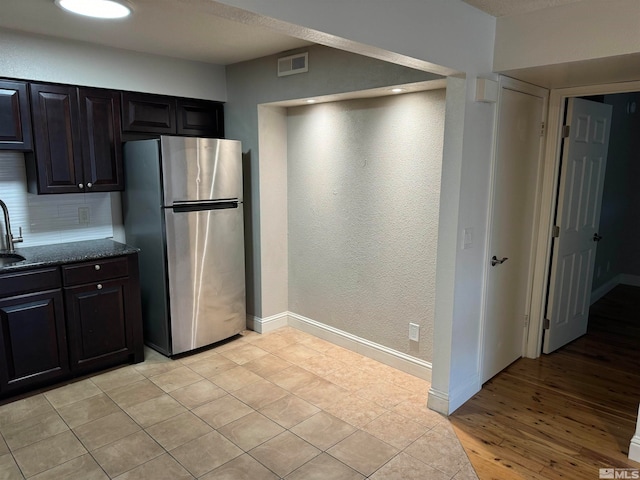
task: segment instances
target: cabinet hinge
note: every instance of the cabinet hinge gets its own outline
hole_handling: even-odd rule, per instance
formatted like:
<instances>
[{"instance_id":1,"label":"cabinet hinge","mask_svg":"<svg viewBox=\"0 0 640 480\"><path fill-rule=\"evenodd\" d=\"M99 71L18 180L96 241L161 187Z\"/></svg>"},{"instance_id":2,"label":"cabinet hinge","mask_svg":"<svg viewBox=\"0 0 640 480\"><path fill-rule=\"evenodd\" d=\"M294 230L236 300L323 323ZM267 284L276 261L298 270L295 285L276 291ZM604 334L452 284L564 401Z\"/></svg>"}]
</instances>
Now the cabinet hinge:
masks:
<instances>
[{"instance_id":1,"label":"cabinet hinge","mask_svg":"<svg viewBox=\"0 0 640 480\"><path fill-rule=\"evenodd\" d=\"M543 137L545 135L546 131L546 126L545 122L541 122L540 131L540 136Z\"/></svg>"},{"instance_id":2,"label":"cabinet hinge","mask_svg":"<svg viewBox=\"0 0 640 480\"><path fill-rule=\"evenodd\" d=\"M570 134L570 125L564 125L562 128L562 138L568 138Z\"/></svg>"},{"instance_id":3,"label":"cabinet hinge","mask_svg":"<svg viewBox=\"0 0 640 480\"><path fill-rule=\"evenodd\" d=\"M552 237L556 238L560 236L560 228L558 225L554 225L552 229Z\"/></svg>"},{"instance_id":4,"label":"cabinet hinge","mask_svg":"<svg viewBox=\"0 0 640 480\"><path fill-rule=\"evenodd\" d=\"M547 318L545 318L543 322L543 327L546 331L547 330L550 328L550 320Z\"/></svg>"},{"instance_id":5,"label":"cabinet hinge","mask_svg":"<svg viewBox=\"0 0 640 480\"><path fill-rule=\"evenodd\" d=\"M524 326L526 329L529 325L529 315L525 315L524 318Z\"/></svg>"}]
</instances>

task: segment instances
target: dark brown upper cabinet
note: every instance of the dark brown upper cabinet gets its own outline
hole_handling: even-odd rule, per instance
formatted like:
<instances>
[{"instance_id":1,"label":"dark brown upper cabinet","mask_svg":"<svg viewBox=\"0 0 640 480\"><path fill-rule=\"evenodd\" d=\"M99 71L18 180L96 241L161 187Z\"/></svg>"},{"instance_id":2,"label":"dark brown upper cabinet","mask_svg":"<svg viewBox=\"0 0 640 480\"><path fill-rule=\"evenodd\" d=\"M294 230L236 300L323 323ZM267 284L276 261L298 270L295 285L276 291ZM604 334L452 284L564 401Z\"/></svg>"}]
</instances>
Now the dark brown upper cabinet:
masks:
<instances>
[{"instance_id":1,"label":"dark brown upper cabinet","mask_svg":"<svg viewBox=\"0 0 640 480\"><path fill-rule=\"evenodd\" d=\"M90 88L78 88L80 112L80 127L82 138L83 166L85 188L89 191L112 191L124 189L121 129L120 94L118 91Z\"/></svg>"},{"instance_id":2,"label":"dark brown upper cabinet","mask_svg":"<svg viewBox=\"0 0 640 480\"><path fill-rule=\"evenodd\" d=\"M178 135L223 138L224 134L223 104L219 102L203 100L180 98L160 95L130 92L123 92L122 98L123 124L123 131L136 134L159 135Z\"/></svg>"},{"instance_id":3,"label":"dark brown upper cabinet","mask_svg":"<svg viewBox=\"0 0 640 480\"><path fill-rule=\"evenodd\" d=\"M176 103L176 99L173 97L151 94L130 92L122 92L123 131L130 132L165 134L176 134L176 124L175 119Z\"/></svg>"},{"instance_id":4,"label":"dark brown upper cabinet","mask_svg":"<svg viewBox=\"0 0 640 480\"><path fill-rule=\"evenodd\" d=\"M120 100L118 92L107 90L62 85L30 84L35 152L26 155L29 192L44 194L123 190L120 126Z\"/></svg>"},{"instance_id":5,"label":"dark brown upper cabinet","mask_svg":"<svg viewBox=\"0 0 640 480\"><path fill-rule=\"evenodd\" d=\"M31 118L30 113L27 83L7 80L0 80L0 150L30 151L32 147Z\"/></svg>"},{"instance_id":6,"label":"dark brown upper cabinet","mask_svg":"<svg viewBox=\"0 0 640 480\"><path fill-rule=\"evenodd\" d=\"M212 136L218 138L224 138L224 125L223 104L219 102L201 100L183 99L178 99L177 104L177 135L205 136Z\"/></svg>"}]
</instances>

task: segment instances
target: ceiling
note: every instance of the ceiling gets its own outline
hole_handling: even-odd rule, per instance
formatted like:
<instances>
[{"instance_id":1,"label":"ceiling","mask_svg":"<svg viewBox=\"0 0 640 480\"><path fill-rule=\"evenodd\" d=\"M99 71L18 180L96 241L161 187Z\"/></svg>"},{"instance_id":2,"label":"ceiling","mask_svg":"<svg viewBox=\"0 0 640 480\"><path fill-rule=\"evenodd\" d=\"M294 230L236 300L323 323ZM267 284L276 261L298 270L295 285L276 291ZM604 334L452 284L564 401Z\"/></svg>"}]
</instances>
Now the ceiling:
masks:
<instances>
[{"instance_id":1,"label":"ceiling","mask_svg":"<svg viewBox=\"0 0 640 480\"><path fill-rule=\"evenodd\" d=\"M296 29L281 30L290 34L279 33L252 17L250 13L239 10L232 15L222 14L223 5L211 0L128 0L134 7L134 14L127 19L103 21L66 13L56 6L53 0L1 0L0 27L35 34L57 37L135 51L222 65L226 65L304 47L312 43L296 37ZM494 16L512 15L575 2L582 0L462 0L467 3ZM415 68L425 69L446 75L451 72L438 71L438 65L406 65Z\"/></svg>"},{"instance_id":2,"label":"ceiling","mask_svg":"<svg viewBox=\"0 0 640 480\"><path fill-rule=\"evenodd\" d=\"M505 16L525 13L542 9L576 2L582 0L462 0L465 2L495 17Z\"/></svg>"},{"instance_id":3,"label":"ceiling","mask_svg":"<svg viewBox=\"0 0 640 480\"><path fill-rule=\"evenodd\" d=\"M131 0L135 12L128 19L103 21L66 13L56 6L53 0L1 0L0 26L9 29L99 44L106 46L215 64L226 65L269 55L309 45L307 41L274 32L263 27L233 21L217 16L212 2L202 2L183 0Z\"/></svg>"}]
</instances>

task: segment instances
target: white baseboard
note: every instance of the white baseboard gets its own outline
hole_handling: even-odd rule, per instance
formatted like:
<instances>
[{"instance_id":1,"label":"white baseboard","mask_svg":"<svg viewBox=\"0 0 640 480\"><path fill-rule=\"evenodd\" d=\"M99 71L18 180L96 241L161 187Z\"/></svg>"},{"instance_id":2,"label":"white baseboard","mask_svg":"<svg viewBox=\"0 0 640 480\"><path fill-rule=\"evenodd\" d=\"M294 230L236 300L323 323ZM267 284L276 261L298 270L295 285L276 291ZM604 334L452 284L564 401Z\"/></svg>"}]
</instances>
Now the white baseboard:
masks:
<instances>
[{"instance_id":1,"label":"white baseboard","mask_svg":"<svg viewBox=\"0 0 640 480\"><path fill-rule=\"evenodd\" d=\"M457 388L452 389L449 393L449 410L448 414L451 414L470 399L481 390L482 386L479 375L473 375L461 382Z\"/></svg>"},{"instance_id":2,"label":"white baseboard","mask_svg":"<svg viewBox=\"0 0 640 480\"><path fill-rule=\"evenodd\" d=\"M628 285L638 287L640 287L640 276L636 275L626 274L621 274L620 277L620 284Z\"/></svg>"},{"instance_id":3,"label":"white baseboard","mask_svg":"<svg viewBox=\"0 0 640 480\"><path fill-rule=\"evenodd\" d=\"M431 363L411 356L327 325L288 311L289 325L335 344L343 347L397 369L431 382L432 365Z\"/></svg>"},{"instance_id":4,"label":"white baseboard","mask_svg":"<svg viewBox=\"0 0 640 480\"><path fill-rule=\"evenodd\" d=\"M252 330L258 333L264 334L288 325L288 312L283 312L272 316L263 318L247 315L247 329Z\"/></svg>"},{"instance_id":5,"label":"white baseboard","mask_svg":"<svg viewBox=\"0 0 640 480\"><path fill-rule=\"evenodd\" d=\"M465 381L461 383L459 387L454 389L450 392L439 390L432 387L429 391L427 406L432 410L445 415L449 416L481 390L482 386L479 375L473 375Z\"/></svg>"},{"instance_id":6,"label":"white baseboard","mask_svg":"<svg viewBox=\"0 0 640 480\"><path fill-rule=\"evenodd\" d=\"M640 462L640 406L638 412L637 422L635 434L630 443L628 458L636 462Z\"/></svg>"},{"instance_id":7,"label":"white baseboard","mask_svg":"<svg viewBox=\"0 0 640 480\"><path fill-rule=\"evenodd\" d=\"M633 286L640 287L640 276L636 275L628 274L618 274L607 282L595 290L592 291L591 296L591 305L603 297L619 284Z\"/></svg>"},{"instance_id":8,"label":"white baseboard","mask_svg":"<svg viewBox=\"0 0 640 480\"><path fill-rule=\"evenodd\" d=\"M431 388L428 395L427 404L428 408L442 414L447 415L449 414L449 397L447 393Z\"/></svg>"},{"instance_id":9,"label":"white baseboard","mask_svg":"<svg viewBox=\"0 0 640 480\"><path fill-rule=\"evenodd\" d=\"M640 436L636 435L632 438L630 445L628 458L634 461L639 462L640 462Z\"/></svg>"},{"instance_id":10,"label":"white baseboard","mask_svg":"<svg viewBox=\"0 0 640 480\"><path fill-rule=\"evenodd\" d=\"M433 364L351 334L300 315L290 312L283 312L276 315L262 319L254 316L247 316L247 328L260 333L267 333L281 327L288 325L327 341L365 356L430 382Z\"/></svg>"},{"instance_id":11,"label":"white baseboard","mask_svg":"<svg viewBox=\"0 0 640 480\"><path fill-rule=\"evenodd\" d=\"M617 275L611 279L601 286L591 292L590 305L592 305L603 297L608 293L614 288L621 283L620 280L621 275Z\"/></svg>"}]
</instances>

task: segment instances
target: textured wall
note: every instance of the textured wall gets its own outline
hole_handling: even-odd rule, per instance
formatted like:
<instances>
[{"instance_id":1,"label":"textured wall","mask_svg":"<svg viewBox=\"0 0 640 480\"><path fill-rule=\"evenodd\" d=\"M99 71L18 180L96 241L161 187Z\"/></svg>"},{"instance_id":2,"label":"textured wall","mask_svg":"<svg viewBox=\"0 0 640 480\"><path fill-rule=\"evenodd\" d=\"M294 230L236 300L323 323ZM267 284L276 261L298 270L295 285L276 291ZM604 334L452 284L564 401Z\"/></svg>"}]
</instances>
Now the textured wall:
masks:
<instances>
[{"instance_id":1,"label":"textured wall","mask_svg":"<svg viewBox=\"0 0 640 480\"><path fill-rule=\"evenodd\" d=\"M306 49L309 53L309 73L280 77L276 75L277 58L283 55L275 55L227 66L228 101L225 105L225 129L227 138L241 140L244 156L245 180L245 227L247 298L247 312L258 317L267 317L283 312L277 309L280 302L272 302L268 297L281 294L284 277L278 266L274 271L272 257L280 256L286 232L277 228L286 220L286 213L279 206L278 194L286 200L286 191L277 189L272 182L276 174L281 171L281 159L272 155L262 156L259 136L265 133L258 120L258 105L280 101L364 90L386 86L440 79L437 75L318 45L314 45ZM269 197L268 202L262 203L264 193ZM281 178L276 183L281 184Z\"/></svg>"},{"instance_id":2,"label":"textured wall","mask_svg":"<svg viewBox=\"0 0 640 480\"><path fill-rule=\"evenodd\" d=\"M355 100L293 108L289 110L288 123L289 299L291 311L405 353L430 361L432 356L435 276L445 99L444 89L383 98ZM418 323L421 327L420 344L408 341L408 322Z\"/></svg>"}]
</instances>

